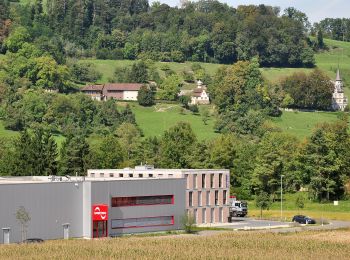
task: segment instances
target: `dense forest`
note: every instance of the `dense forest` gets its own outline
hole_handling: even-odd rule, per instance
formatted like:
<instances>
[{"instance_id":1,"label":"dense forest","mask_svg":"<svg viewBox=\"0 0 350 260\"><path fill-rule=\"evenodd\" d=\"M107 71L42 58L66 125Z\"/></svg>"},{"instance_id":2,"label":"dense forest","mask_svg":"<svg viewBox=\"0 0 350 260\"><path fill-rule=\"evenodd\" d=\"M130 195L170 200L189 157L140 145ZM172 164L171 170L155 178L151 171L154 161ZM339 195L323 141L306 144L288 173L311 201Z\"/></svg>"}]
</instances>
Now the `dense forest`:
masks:
<instances>
[{"instance_id":1,"label":"dense forest","mask_svg":"<svg viewBox=\"0 0 350 260\"><path fill-rule=\"evenodd\" d=\"M306 35L306 30L307 19L306 15L292 8L286 9L282 14L278 8L263 5L255 6L240 6L236 9L216 1L209 1L187 2L181 8L173 7L155 2L150 6L147 0L112 0L108 1L98 0L55 0L49 1L35 0L26 5L11 4L15 11L11 12L12 19L15 26L22 26L17 30L25 30L28 37L37 42L47 41L56 43L61 55L68 57L88 57L95 56L101 59L128 59L147 58L155 60L181 62L187 60L220 63L232 63L238 60L249 60L254 57L258 57L260 64L264 66L288 66L297 67L314 65L313 53ZM8 50L13 51L12 47L5 44L1 52ZM58 62L62 62L62 57L56 57Z\"/></svg>"}]
</instances>

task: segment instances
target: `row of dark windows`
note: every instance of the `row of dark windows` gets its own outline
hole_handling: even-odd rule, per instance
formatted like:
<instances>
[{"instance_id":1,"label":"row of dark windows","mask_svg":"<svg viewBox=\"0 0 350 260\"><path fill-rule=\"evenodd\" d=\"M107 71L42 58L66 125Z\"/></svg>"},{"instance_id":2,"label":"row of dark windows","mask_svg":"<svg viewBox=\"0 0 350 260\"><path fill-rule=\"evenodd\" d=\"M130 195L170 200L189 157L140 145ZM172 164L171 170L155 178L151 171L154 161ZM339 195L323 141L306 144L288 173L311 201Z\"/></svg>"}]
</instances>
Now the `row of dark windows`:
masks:
<instances>
[{"instance_id":1,"label":"row of dark windows","mask_svg":"<svg viewBox=\"0 0 350 260\"><path fill-rule=\"evenodd\" d=\"M215 205L219 205L219 191L215 191L214 204ZM225 205L226 205L227 201L227 192L225 189L223 192L222 204ZM193 192L191 191L187 194L189 194L189 206L192 207L193 205ZM198 193L198 206L202 206L202 193L200 190ZM207 205L210 205L210 191L207 191L206 196L206 201Z\"/></svg>"},{"instance_id":2,"label":"row of dark windows","mask_svg":"<svg viewBox=\"0 0 350 260\"><path fill-rule=\"evenodd\" d=\"M160 226L165 226L174 225L174 216L162 216L160 217L150 217L140 218L120 219L115 219L111 221L112 229L131 228L149 227Z\"/></svg>"},{"instance_id":3,"label":"row of dark windows","mask_svg":"<svg viewBox=\"0 0 350 260\"><path fill-rule=\"evenodd\" d=\"M157 196L146 196L126 197L114 197L111 199L111 203L112 207L116 207L135 206L152 205L173 204L174 202L174 196L172 195L161 195Z\"/></svg>"},{"instance_id":4,"label":"row of dark windows","mask_svg":"<svg viewBox=\"0 0 350 260\"><path fill-rule=\"evenodd\" d=\"M202 188L206 188L206 174L202 174L201 177L201 186ZM219 188L223 188L223 178L224 176L221 172L219 175ZM214 178L215 174L210 174L210 188L214 188ZM198 188L197 185L197 174L194 174L193 177L194 188ZM186 177L187 179L189 175L186 175Z\"/></svg>"}]
</instances>

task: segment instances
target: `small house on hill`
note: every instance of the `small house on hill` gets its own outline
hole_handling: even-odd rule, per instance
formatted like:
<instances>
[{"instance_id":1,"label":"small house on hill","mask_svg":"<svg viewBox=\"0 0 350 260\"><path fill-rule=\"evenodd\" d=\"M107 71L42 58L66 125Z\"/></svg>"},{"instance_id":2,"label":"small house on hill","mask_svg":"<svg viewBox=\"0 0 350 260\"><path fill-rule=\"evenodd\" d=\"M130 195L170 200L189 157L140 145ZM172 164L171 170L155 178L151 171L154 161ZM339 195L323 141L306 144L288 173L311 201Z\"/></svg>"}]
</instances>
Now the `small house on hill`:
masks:
<instances>
[{"instance_id":1,"label":"small house on hill","mask_svg":"<svg viewBox=\"0 0 350 260\"><path fill-rule=\"evenodd\" d=\"M109 99L112 99L128 101L137 101L138 93L143 84L135 83L108 83L103 85L93 85L87 86L81 89L82 92L90 96L93 100L105 101Z\"/></svg>"},{"instance_id":2,"label":"small house on hill","mask_svg":"<svg viewBox=\"0 0 350 260\"><path fill-rule=\"evenodd\" d=\"M207 88L204 84L203 86L203 82L199 80L197 83L197 88L192 91L191 98L191 104L193 105L197 105L210 104L209 94L207 92Z\"/></svg>"}]
</instances>

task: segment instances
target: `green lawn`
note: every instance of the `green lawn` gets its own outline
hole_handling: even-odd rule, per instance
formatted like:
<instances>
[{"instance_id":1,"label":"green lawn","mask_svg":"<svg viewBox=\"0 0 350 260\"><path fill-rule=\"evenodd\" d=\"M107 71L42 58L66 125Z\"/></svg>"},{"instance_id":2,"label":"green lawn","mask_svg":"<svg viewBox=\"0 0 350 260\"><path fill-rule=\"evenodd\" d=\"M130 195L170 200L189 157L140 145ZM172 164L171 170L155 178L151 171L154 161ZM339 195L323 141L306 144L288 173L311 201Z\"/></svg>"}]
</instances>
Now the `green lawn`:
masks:
<instances>
[{"instance_id":1,"label":"green lawn","mask_svg":"<svg viewBox=\"0 0 350 260\"><path fill-rule=\"evenodd\" d=\"M178 122L182 121L190 123L194 132L199 140L211 139L219 135L214 132L214 128L215 118L211 116L206 126L204 123L200 115L194 115L186 111L185 114L180 114L180 106L177 104L158 104L153 107L145 108L140 106L136 103L132 103L131 106L132 109L135 114L137 123L143 131L145 137L154 136L160 137L164 132L166 130L173 126ZM202 105L201 109L211 109L211 107L203 106Z\"/></svg>"},{"instance_id":2,"label":"green lawn","mask_svg":"<svg viewBox=\"0 0 350 260\"><path fill-rule=\"evenodd\" d=\"M284 111L281 117L277 118L272 118L272 122L273 122L284 131L294 135L301 139L306 137L310 135L312 131L315 127L318 124L326 122L335 122L338 118L339 113L325 112L288 112Z\"/></svg>"},{"instance_id":3,"label":"green lawn","mask_svg":"<svg viewBox=\"0 0 350 260\"><path fill-rule=\"evenodd\" d=\"M90 59L86 60L81 60L80 62L88 61L96 65L98 71L102 73L103 77L96 83L104 83L108 82L108 79L112 78L114 73L115 69L119 67L128 67L133 66L131 65L137 61L125 60L105 60ZM159 73L164 77L164 72L161 70L162 66L166 65L170 67L170 69L174 71L181 76L184 70L191 70L192 62L181 63L169 62L155 62L155 66L157 67ZM203 63L199 63L206 71L209 75L214 75L218 68L224 65L217 64Z\"/></svg>"},{"instance_id":4,"label":"green lawn","mask_svg":"<svg viewBox=\"0 0 350 260\"><path fill-rule=\"evenodd\" d=\"M337 220L350 220L350 200L345 200L339 201L339 205L335 206L333 202L323 203L314 202L308 199L306 192L302 192L304 199L304 209L298 209L295 203L298 194L283 194L283 217L288 219L289 221L294 215L299 214L308 215L314 218L323 218ZM280 201L276 201L270 206L269 210L263 212L263 217L279 218L281 206ZM256 206L255 201L248 201L248 208L249 216L253 216L256 217L260 216L260 210Z\"/></svg>"}]
</instances>

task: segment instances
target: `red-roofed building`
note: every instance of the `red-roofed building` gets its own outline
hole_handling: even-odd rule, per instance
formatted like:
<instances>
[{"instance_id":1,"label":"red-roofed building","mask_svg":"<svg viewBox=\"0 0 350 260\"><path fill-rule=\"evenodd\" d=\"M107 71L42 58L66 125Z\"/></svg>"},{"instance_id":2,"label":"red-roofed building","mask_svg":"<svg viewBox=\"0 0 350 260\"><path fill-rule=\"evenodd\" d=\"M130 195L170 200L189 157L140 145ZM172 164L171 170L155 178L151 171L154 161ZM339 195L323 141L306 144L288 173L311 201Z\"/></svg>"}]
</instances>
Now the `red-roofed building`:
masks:
<instances>
[{"instance_id":1,"label":"red-roofed building","mask_svg":"<svg viewBox=\"0 0 350 260\"><path fill-rule=\"evenodd\" d=\"M131 101L137 101L137 99L138 93L143 84L133 83L106 83L108 84L100 85L95 85L87 86L81 89L82 92L90 96L91 96L91 98L95 100L104 101L110 99L122 100Z\"/></svg>"},{"instance_id":2,"label":"red-roofed building","mask_svg":"<svg viewBox=\"0 0 350 260\"><path fill-rule=\"evenodd\" d=\"M193 105L197 105L210 104L210 101L206 86L204 86L202 82L199 80L197 84L198 84L197 88L193 90L191 97L191 104Z\"/></svg>"}]
</instances>

